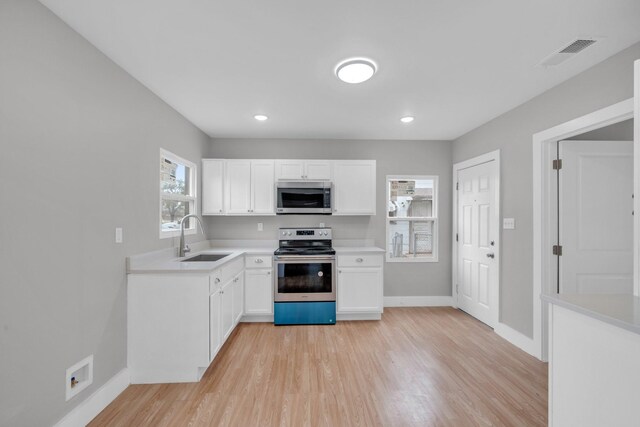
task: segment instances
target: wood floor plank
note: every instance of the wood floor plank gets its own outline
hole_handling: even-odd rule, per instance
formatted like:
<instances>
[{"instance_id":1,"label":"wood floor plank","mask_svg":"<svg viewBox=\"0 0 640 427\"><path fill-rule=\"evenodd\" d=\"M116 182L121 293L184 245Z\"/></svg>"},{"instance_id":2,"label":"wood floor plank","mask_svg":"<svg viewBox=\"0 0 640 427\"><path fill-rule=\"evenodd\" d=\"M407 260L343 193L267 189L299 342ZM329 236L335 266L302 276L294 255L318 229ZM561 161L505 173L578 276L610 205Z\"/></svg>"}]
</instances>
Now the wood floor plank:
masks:
<instances>
[{"instance_id":1,"label":"wood floor plank","mask_svg":"<svg viewBox=\"0 0 640 427\"><path fill-rule=\"evenodd\" d=\"M547 424L547 365L524 353L501 338L488 327L460 311L450 308L386 308L381 321L341 322L333 326L275 326L271 324L247 323L238 326L199 383L183 384L131 385L91 422L90 426L444 426L543 426Z\"/></svg>"}]
</instances>

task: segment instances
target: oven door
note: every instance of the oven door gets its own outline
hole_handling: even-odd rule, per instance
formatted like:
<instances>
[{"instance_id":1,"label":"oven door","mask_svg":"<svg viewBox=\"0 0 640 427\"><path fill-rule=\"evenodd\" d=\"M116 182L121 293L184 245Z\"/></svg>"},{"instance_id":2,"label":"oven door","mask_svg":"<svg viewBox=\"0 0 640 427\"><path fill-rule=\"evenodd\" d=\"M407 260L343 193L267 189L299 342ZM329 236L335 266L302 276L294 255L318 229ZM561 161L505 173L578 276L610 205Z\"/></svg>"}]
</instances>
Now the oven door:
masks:
<instances>
[{"instance_id":1,"label":"oven door","mask_svg":"<svg viewBox=\"0 0 640 427\"><path fill-rule=\"evenodd\" d=\"M331 183L321 182L280 182L277 187L276 194L276 213L281 215L284 214L331 214Z\"/></svg>"},{"instance_id":2,"label":"oven door","mask_svg":"<svg viewBox=\"0 0 640 427\"><path fill-rule=\"evenodd\" d=\"M303 302L308 301L336 301L335 270L335 257L293 256L276 256L275 261L276 271L274 297L274 302L293 301Z\"/></svg>"}]
</instances>

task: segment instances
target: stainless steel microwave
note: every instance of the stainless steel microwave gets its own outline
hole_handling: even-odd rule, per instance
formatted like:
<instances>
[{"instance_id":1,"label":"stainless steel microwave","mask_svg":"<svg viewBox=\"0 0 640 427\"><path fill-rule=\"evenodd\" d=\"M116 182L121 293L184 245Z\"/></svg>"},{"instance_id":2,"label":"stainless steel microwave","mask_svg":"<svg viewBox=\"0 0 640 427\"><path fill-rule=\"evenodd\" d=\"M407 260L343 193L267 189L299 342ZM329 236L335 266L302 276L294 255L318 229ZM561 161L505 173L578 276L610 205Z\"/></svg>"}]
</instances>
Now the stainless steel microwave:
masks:
<instances>
[{"instance_id":1,"label":"stainless steel microwave","mask_svg":"<svg viewBox=\"0 0 640 427\"><path fill-rule=\"evenodd\" d=\"M332 182L288 181L281 181L277 183L276 194L276 214L280 215L293 214L310 214L331 215L332 211Z\"/></svg>"}]
</instances>

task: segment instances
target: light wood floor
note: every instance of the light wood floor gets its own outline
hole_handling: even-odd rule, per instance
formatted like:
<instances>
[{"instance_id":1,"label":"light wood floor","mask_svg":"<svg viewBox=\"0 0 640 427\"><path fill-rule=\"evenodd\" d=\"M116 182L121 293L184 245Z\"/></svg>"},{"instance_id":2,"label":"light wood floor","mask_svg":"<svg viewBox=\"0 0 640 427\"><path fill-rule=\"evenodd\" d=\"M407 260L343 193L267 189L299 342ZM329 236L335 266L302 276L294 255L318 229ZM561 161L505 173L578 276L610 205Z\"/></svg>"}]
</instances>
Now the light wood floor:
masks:
<instances>
[{"instance_id":1,"label":"light wood floor","mask_svg":"<svg viewBox=\"0 0 640 427\"><path fill-rule=\"evenodd\" d=\"M386 308L382 321L358 322L340 322L334 326L306 326L276 327L270 324L240 324L200 382L190 384L132 385L91 422L90 426L189 426L212 425L249 426L465 426L469 425L542 426L547 424L547 365L526 354L494 334L491 329L460 311L450 308Z\"/></svg>"}]
</instances>

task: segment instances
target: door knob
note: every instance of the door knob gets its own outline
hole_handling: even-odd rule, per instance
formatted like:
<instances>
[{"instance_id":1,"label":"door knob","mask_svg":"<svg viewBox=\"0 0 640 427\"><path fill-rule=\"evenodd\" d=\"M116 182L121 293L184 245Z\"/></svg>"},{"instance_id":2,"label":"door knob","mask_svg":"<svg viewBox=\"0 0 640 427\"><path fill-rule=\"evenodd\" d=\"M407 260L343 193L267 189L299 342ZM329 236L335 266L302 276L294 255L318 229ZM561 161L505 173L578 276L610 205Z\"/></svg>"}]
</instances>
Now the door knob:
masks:
<instances>
[{"instance_id":1,"label":"door knob","mask_svg":"<svg viewBox=\"0 0 640 427\"><path fill-rule=\"evenodd\" d=\"M495 254L493 253L488 253L487 256L489 258L493 258L491 259L495 258Z\"/></svg>"}]
</instances>

